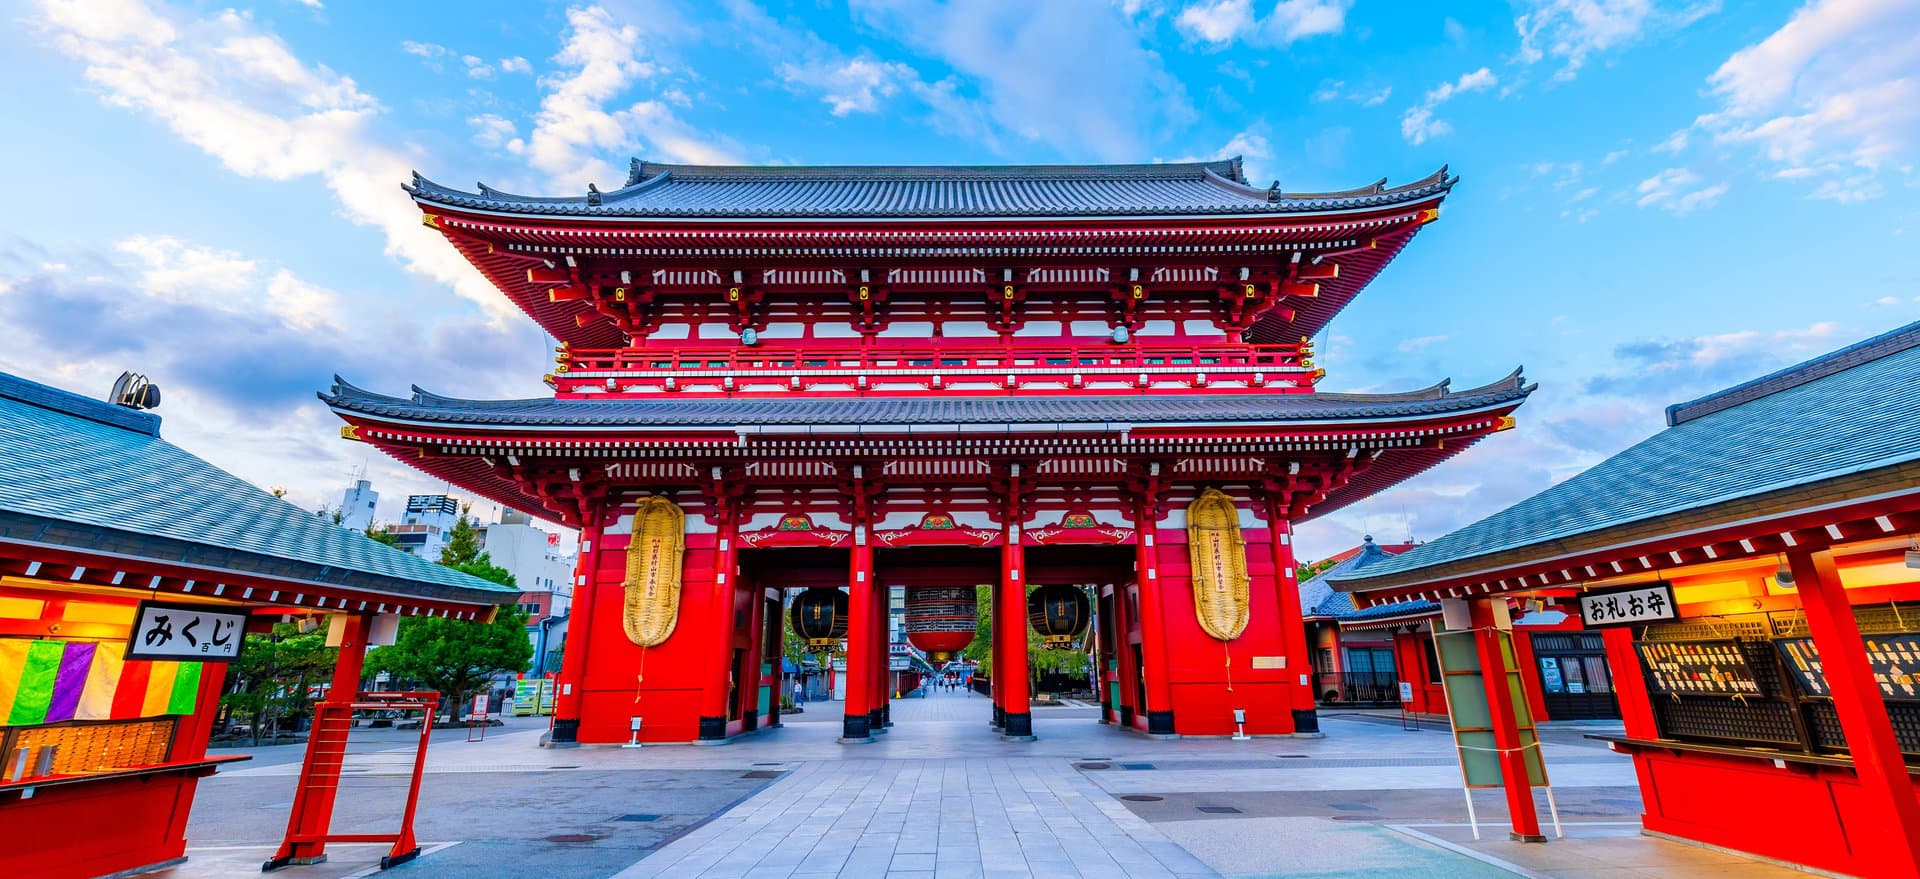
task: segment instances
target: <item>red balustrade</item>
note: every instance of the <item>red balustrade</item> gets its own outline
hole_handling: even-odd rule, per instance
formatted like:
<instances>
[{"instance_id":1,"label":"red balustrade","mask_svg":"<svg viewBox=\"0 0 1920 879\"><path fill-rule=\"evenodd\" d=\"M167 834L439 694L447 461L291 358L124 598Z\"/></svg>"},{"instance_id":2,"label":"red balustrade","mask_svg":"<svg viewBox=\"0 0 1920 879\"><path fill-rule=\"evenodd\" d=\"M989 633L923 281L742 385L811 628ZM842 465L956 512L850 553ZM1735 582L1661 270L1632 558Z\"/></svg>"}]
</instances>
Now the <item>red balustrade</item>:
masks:
<instances>
[{"instance_id":1,"label":"red balustrade","mask_svg":"<svg viewBox=\"0 0 1920 879\"><path fill-rule=\"evenodd\" d=\"M1077 387L1124 381L1138 388L1172 383L1197 386L1226 381L1260 388L1309 390L1319 374L1299 345L1215 344L1046 346L1042 345L963 345L909 349L756 346L588 349L563 350L555 376L556 390L567 392L654 390L730 392L771 383L794 390L821 385L868 391L874 383L919 383L933 391L959 383L990 382L1009 391L1029 382Z\"/></svg>"}]
</instances>

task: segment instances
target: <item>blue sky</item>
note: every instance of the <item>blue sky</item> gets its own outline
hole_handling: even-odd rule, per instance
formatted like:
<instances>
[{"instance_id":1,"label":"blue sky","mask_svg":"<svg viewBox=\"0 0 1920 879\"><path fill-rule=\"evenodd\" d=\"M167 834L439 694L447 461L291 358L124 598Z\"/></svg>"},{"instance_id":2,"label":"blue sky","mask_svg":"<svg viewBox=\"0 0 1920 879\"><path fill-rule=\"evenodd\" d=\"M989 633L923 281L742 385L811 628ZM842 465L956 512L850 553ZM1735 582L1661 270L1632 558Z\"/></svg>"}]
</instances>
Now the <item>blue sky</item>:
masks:
<instances>
[{"instance_id":1,"label":"blue sky","mask_svg":"<svg viewBox=\"0 0 1920 879\"><path fill-rule=\"evenodd\" d=\"M1442 214L1320 340L1329 390L1386 390L1492 381L1522 363L1541 389L1510 431L1400 489L1301 529L1303 554L1328 555L1368 533L1428 539L1517 501L1660 428L1660 407L1920 318L1915 162L1920 116L1920 5L1908 0L1823 0L1802 4L1572 0L1430 4L1356 0L1072 0L506 3L263 2L241 5L115 1L9 4L0 60L13 136L0 140L9 196L0 207L0 368L91 394L126 367L147 371L167 390L166 435L195 452L311 507L336 503L350 472L364 464L389 503L440 485L337 437L337 422L311 397L336 371L367 387L487 396L539 395L549 344L427 229L397 187L413 168L445 183L564 195L619 182L628 156L689 162L846 163L1127 162L1244 155L1252 178L1300 191L1414 179L1445 163L1463 178Z\"/></svg>"}]
</instances>

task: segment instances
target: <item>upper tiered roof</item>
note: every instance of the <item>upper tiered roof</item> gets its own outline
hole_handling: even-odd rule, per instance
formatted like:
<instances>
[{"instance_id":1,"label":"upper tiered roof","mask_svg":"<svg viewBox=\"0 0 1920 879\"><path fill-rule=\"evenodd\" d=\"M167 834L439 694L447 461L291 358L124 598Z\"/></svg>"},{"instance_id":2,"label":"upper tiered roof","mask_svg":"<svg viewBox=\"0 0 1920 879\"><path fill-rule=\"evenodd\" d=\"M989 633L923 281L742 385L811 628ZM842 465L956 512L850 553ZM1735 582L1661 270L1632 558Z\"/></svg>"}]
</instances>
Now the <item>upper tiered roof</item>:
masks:
<instances>
[{"instance_id":1,"label":"upper tiered roof","mask_svg":"<svg viewBox=\"0 0 1920 879\"><path fill-rule=\"evenodd\" d=\"M1457 180L1443 169L1412 183L1388 189L1384 181L1360 189L1331 193L1294 193L1250 185L1238 157L1212 162L1117 165L961 166L709 166L653 163L635 159L626 186L606 193L592 187L582 196L549 198L514 195L478 183L474 193L439 185L416 174L407 191L422 203L489 213L590 218L649 219L882 219L1159 217L1320 213L1376 209L1444 195Z\"/></svg>"}]
</instances>

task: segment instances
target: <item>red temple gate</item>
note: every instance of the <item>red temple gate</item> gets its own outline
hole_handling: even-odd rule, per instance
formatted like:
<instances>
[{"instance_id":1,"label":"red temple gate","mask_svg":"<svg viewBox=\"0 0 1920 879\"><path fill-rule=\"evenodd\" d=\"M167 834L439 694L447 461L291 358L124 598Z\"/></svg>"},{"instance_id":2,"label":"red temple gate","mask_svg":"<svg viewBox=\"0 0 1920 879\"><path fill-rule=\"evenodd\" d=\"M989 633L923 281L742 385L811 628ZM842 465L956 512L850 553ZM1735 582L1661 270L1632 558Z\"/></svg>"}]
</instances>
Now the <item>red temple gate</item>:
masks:
<instances>
[{"instance_id":1,"label":"red temple gate","mask_svg":"<svg viewBox=\"0 0 1920 879\"><path fill-rule=\"evenodd\" d=\"M560 343L550 398L503 401L386 397L339 382L324 398L348 424L343 433L495 500L583 529L573 625L560 678L554 741L622 743L639 715L645 741L719 740L758 728L758 671L778 647L782 590L825 585L850 592L844 740L863 741L886 722L886 586L994 586L996 633L1024 632L1026 590L1049 583L1100 584L1100 650L1117 668L1114 720L1152 735L1230 735L1239 708L1250 733L1285 734L1315 730L1311 672L1294 578L1291 526L1384 489L1505 428L1531 389L1517 375L1464 392L1442 385L1402 394L1321 394L1310 339L1425 225L1455 181L1443 172L1406 186L1307 196L1248 186L1237 162L1008 168L739 168L636 164L626 187L567 200L459 192L417 178L410 188L426 219ZM1230 503L1231 554L1189 547L1188 509L1211 490ZM1026 674L996 675L995 720L1009 737L1032 735ZM685 514L680 534L634 536L636 515L660 498ZM1025 637L996 637L996 669L1026 669ZM1225 607L1240 628L1209 632L1197 612Z\"/></svg>"}]
</instances>

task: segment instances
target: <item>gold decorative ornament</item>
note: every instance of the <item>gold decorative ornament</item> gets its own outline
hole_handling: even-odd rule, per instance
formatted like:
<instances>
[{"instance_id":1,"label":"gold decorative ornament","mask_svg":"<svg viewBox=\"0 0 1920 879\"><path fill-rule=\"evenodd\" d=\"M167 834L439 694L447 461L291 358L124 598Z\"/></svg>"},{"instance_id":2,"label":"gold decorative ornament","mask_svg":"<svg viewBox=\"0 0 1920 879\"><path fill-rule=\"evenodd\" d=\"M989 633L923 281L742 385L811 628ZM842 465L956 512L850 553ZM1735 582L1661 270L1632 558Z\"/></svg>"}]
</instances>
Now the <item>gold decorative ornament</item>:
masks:
<instances>
[{"instance_id":1,"label":"gold decorative ornament","mask_svg":"<svg viewBox=\"0 0 1920 879\"><path fill-rule=\"evenodd\" d=\"M615 287L613 291L613 297L616 302L625 302L627 298L627 292L625 287Z\"/></svg>"},{"instance_id":2,"label":"gold decorative ornament","mask_svg":"<svg viewBox=\"0 0 1920 879\"><path fill-rule=\"evenodd\" d=\"M431 214L422 214L423 225L430 228L439 228L438 222L440 218Z\"/></svg>"},{"instance_id":3,"label":"gold decorative ornament","mask_svg":"<svg viewBox=\"0 0 1920 879\"><path fill-rule=\"evenodd\" d=\"M1238 637L1245 630L1250 614L1250 583L1247 571L1245 547L1236 507L1230 497L1217 489L1208 488L1188 507L1188 534L1192 587L1197 621L1208 636L1224 642Z\"/></svg>"},{"instance_id":4,"label":"gold decorative ornament","mask_svg":"<svg viewBox=\"0 0 1920 879\"><path fill-rule=\"evenodd\" d=\"M739 301L741 294L740 287L728 287L727 296L728 301L733 302Z\"/></svg>"},{"instance_id":5,"label":"gold decorative ornament","mask_svg":"<svg viewBox=\"0 0 1920 879\"><path fill-rule=\"evenodd\" d=\"M870 298L870 288L865 285L860 285L857 290L858 300L865 301Z\"/></svg>"},{"instance_id":6,"label":"gold decorative ornament","mask_svg":"<svg viewBox=\"0 0 1920 879\"><path fill-rule=\"evenodd\" d=\"M1004 285L1002 291L1003 299L1012 300L1015 295L1015 288L1011 285Z\"/></svg>"},{"instance_id":7,"label":"gold decorative ornament","mask_svg":"<svg viewBox=\"0 0 1920 879\"><path fill-rule=\"evenodd\" d=\"M1145 294L1143 286L1138 284L1131 285L1131 297L1136 300L1143 299Z\"/></svg>"},{"instance_id":8,"label":"gold decorative ornament","mask_svg":"<svg viewBox=\"0 0 1920 879\"><path fill-rule=\"evenodd\" d=\"M623 623L625 634L634 644L644 647L658 646L670 636L675 628L682 581L682 558L684 547L684 511L663 496L651 496L641 502L634 516L626 561L626 572L622 584L624 592Z\"/></svg>"},{"instance_id":9,"label":"gold decorative ornament","mask_svg":"<svg viewBox=\"0 0 1920 879\"><path fill-rule=\"evenodd\" d=\"M344 439L356 441L360 439L357 432L357 425L348 424L342 426L340 430L341 436Z\"/></svg>"}]
</instances>

